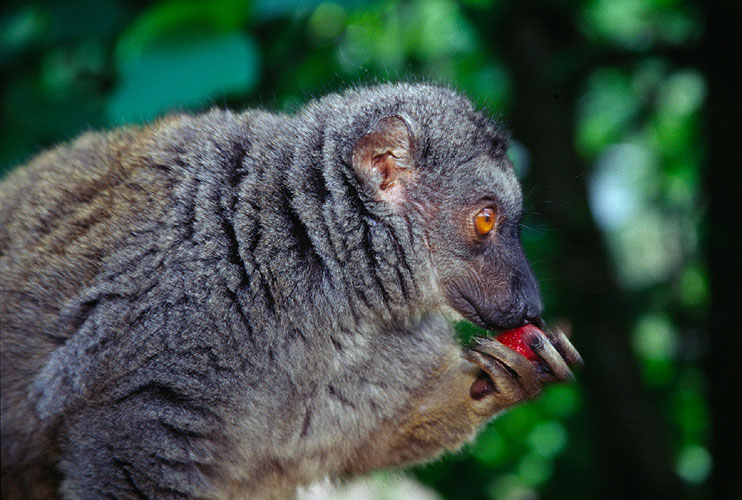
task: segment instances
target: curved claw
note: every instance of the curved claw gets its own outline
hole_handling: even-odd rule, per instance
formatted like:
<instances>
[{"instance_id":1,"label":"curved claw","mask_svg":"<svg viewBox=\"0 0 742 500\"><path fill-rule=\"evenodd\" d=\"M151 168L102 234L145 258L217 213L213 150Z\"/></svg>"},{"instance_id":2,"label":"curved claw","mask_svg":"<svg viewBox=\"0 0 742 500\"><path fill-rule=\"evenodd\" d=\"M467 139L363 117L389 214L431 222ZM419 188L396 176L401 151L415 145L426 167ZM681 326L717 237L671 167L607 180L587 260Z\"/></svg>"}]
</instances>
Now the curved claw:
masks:
<instances>
[{"instance_id":1,"label":"curved claw","mask_svg":"<svg viewBox=\"0 0 742 500\"><path fill-rule=\"evenodd\" d=\"M491 378L496 390L501 389L506 382L511 386L513 381L520 387L521 395L519 399L532 398L540 391L541 383L535 366L524 357L493 339L487 338L474 338L472 343L466 351L465 356L469 361L477 365ZM509 388L509 393L514 389Z\"/></svg>"},{"instance_id":2,"label":"curved claw","mask_svg":"<svg viewBox=\"0 0 742 500\"><path fill-rule=\"evenodd\" d=\"M524 341L539 358L547 370L546 373L541 373L541 381L549 381L574 380L574 376L570 370L568 364L558 350L552 343L550 338L540 333L529 331L522 336Z\"/></svg>"},{"instance_id":3,"label":"curved claw","mask_svg":"<svg viewBox=\"0 0 742 500\"><path fill-rule=\"evenodd\" d=\"M564 331L560 328L557 328L553 331L546 330L545 332L551 343L556 349L569 366L584 366L584 361L579 353L570 342Z\"/></svg>"}]
</instances>

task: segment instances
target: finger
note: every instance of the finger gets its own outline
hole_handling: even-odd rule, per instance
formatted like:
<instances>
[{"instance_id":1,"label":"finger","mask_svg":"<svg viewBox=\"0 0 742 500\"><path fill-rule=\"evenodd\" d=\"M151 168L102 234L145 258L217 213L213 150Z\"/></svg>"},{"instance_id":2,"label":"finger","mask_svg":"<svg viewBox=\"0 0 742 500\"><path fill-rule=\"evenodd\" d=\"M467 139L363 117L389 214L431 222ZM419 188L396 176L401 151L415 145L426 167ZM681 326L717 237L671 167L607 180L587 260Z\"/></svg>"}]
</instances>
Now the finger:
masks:
<instances>
[{"instance_id":1,"label":"finger","mask_svg":"<svg viewBox=\"0 0 742 500\"><path fill-rule=\"evenodd\" d=\"M528 395L535 395L540 390L541 384L536 368L528 359L493 339L477 337L473 339L469 349L491 356L509 371L511 377L517 378L523 386Z\"/></svg>"},{"instance_id":2,"label":"finger","mask_svg":"<svg viewBox=\"0 0 742 500\"><path fill-rule=\"evenodd\" d=\"M561 330L565 335L569 339L572 335L572 326L571 322L563 318L560 318L551 323L550 329L555 330ZM545 331L547 329L543 328L541 329Z\"/></svg>"},{"instance_id":3,"label":"finger","mask_svg":"<svg viewBox=\"0 0 742 500\"><path fill-rule=\"evenodd\" d=\"M565 360L562 356L545 335L530 330L523 335L523 340L541 360L544 365L548 368L549 373L542 376L542 380L574 380L574 377L569 368Z\"/></svg>"},{"instance_id":4,"label":"finger","mask_svg":"<svg viewBox=\"0 0 742 500\"><path fill-rule=\"evenodd\" d=\"M474 364L484 371L485 377L478 377L472 385L470 389L470 394L473 399L480 399L486 396L497 392L497 388L493 380L502 380L512 378L512 374L500 363L495 359L490 356L468 349L464 353L464 357L470 362Z\"/></svg>"},{"instance_id":5,"label":"finger","mask_svg":"<svg viewBox=\"0 0 742 500\"><path fill-rule=\"evenodd\" d=\"M503 408L534 397L540 392L540 386L535 370L530 376L523 378L516 373L499 360L487 354L473 350L467 350L466 356L468 360L481 368L487 380L477 379L470 388L470 396L476 400L489 396L493 396L497 407Z\"/></svg>"},{"instance_id":6,"label":"finger","mask_svg":"<svg viewBox=\"0 0 742 500\"><path fill-rule=\"evenodd\" d=\"M551 343L570 366L583 366L584 362L581 356L571 343L565 334L561 329L558 328L553 331L546 331L547 334Z\"/></svg>"}]
</instances>

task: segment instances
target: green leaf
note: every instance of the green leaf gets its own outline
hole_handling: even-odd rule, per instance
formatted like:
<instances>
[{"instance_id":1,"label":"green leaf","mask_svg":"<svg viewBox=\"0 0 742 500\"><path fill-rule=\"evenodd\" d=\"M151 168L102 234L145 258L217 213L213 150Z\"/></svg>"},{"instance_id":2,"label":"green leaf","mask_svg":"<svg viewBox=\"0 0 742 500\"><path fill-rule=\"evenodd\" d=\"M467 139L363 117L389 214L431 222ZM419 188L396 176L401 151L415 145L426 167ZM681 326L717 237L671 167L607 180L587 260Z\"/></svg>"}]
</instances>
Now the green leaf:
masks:
<instances>
[{"instance_id":1,"label":"green leaf","mask_svg":"<svg viewBox=\"0 0 742 500\"><path fill-rule=\"evenodd\" d=\"M121 84L110 99L107 108L107 118L112 123L117 124L150 120L163 112L176 108L200 105L217 95L232 92L250 90L258 79L258 51L253 41L244 34L235 32L223 34L205 35L189 40L170 40L148 49L135 58L126 60L121 66Z\"/></svg>"},{"instance_id":2,"label":"green leaf","mask_svg":"<svg viewBox=\"0 0 742 500\"><path fill-rule=\"evenodd\" d=\"M118 64L127 65L139 57L150 48L172 39L178 35L185 39L191 36L211 32L232 32L242 26L248 17L247 2L236 2L229 0L221 0L206 2L198 0L185 1L175 0L163 3L157 3L141 15L137 19L121 38L117 44L115 53Z\"/></svg>"}]
</instances>

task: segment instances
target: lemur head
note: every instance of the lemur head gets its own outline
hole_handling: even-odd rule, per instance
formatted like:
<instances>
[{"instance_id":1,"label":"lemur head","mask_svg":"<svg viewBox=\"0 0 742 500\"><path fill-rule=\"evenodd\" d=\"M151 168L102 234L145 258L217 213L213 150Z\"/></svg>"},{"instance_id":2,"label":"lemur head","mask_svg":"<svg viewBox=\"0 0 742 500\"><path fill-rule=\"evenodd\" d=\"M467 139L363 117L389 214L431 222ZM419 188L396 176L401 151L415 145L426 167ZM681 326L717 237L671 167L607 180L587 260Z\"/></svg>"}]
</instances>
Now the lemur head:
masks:
<instances>
[{"instance_id":1,"label":"lemur head","mask_svg":"<svg viewBox=\"0 0 742 500\"><path fill-rule=\"evenodd\" d=\"M508 138L502 129L481 113L474 110L468 100L447 89L426 86L401 89L413 95L400 97L394 111L375 118L371 125L355 144L352 154L353 167L363 184L371 189L376 199L391 206L394 211L407 217L408 223L422 225L442 302L476 324L489 329L507 329L531 322L540 322L542 306L537 283L524 254L520 240L522 201L520 186L507 156Z\"/></svg>"}]
</instances>

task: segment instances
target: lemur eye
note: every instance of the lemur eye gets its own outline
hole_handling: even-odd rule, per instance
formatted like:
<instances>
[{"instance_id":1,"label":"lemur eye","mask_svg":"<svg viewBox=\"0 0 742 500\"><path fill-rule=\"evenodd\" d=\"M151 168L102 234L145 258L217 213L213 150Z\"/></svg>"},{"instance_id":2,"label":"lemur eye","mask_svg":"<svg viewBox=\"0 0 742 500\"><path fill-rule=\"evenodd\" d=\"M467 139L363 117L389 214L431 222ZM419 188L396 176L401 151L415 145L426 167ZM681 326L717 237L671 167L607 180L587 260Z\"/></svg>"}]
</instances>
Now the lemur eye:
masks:
<instances>
[{"instance_id":1,"label":"lemur eye","mask_svg":"<svg viewBox=\"0 0 742 500\"><path fill-rule=\"evenodd\" d=\"M484 236L491 232L494 227L496 219L496 211L492 208L484 208L475 215L474 220L474 225L477 232L480 236Z\"/></svg>"}]
</instances>

